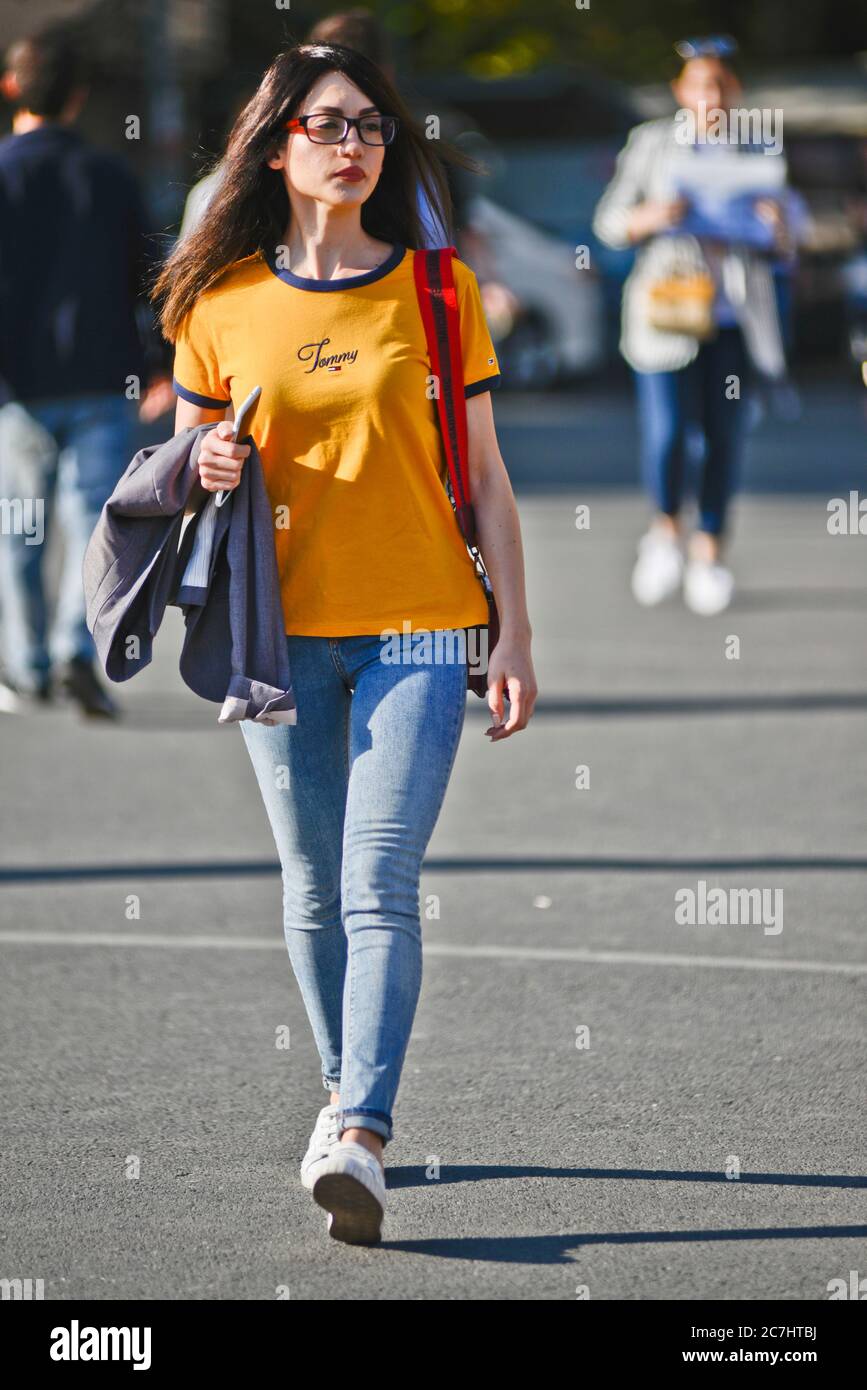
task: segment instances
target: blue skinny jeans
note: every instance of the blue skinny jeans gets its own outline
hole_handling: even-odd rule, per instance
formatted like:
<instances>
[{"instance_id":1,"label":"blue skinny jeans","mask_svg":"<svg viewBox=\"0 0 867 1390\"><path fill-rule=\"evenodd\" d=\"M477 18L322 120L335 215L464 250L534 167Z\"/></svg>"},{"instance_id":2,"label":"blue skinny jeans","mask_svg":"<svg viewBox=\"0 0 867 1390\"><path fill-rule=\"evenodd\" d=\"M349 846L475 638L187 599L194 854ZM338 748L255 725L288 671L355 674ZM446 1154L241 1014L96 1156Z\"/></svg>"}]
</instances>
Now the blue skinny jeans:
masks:
<instances>
[{"instance_id":1,"label":"blue skinny jeans","mask_svg":"<svg viewBox=\"0 0 867 1390\"><path fill-rule=\"evenodd\" d=\"M676 517L681 507L686 483L687 431L698 426L704 434L705 450L698 490L700 529L716 537L725 532L729 503L738 486L748 408L749 367L741 330L735 326L720 327L716 337L701 345L697 357L683 370L634 374L638 398L642 475L645 487L660 512ZM727 380L737 375L740 385L740 399L726 396Z\"/></svg>"},{"instance_id":2,"label":"blue skinny jeans","mask_svg":"<svg viewBox=\"0 0 867 1390\"><path fill-rule=\"evenodd\" d=\"M392 1113L421 986L422 958L419 893L421 863L442 805L463 728L466 705L466 651L458 628L434 631L433 661L389 663L380 634L331 638L291 634L286 640L298 710L298 724L268 727L246 719L240 725L268 814L282 868L284 936L321 1061L323 1086L340 1093L340 1128L368 1128L388 1143L393 1137Z\"/></svg>"}]
</instances>

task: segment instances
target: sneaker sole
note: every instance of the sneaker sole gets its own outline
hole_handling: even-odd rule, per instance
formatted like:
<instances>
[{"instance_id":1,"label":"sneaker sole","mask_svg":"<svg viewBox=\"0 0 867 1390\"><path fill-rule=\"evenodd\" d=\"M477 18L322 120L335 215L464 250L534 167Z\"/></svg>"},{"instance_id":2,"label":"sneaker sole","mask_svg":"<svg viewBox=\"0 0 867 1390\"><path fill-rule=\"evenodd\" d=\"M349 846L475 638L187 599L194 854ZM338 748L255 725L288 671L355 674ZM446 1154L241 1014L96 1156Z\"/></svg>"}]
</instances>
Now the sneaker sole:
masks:
<instances>
[{"instance_id":1,"label":"sneaker sole","mask_svg":"<svg viewBox=\"0 0 867 1390\"><path fill-rule=\"evenodd\" d=\"M329 1155L323 1155L312 1163L309 1167L299 1169L300 1180L303 1187L308 1191L312 1192L317 1180L317 1171L321 1165L328 1161Z\"/></svg>"},{"instance_id":2,"label":"sneaker sole","mask_svg":"<svg viewBox=\"0 0 867 1390\"><path fill-rule=\"evenodd\" d=\"M672 580L661 589L657 589L649 593L640 583L636 585L634 581L630 580L630 587L633 598L644 607L652 607L664 602L678 593L682 585L682 570L676 578Z\"/></svg>"},{"instance_id":3,"label":"sneaker sole","mask_svg":"<svg viewBox=\"0 0 867 1390\"><path fill-rule=\"evenodd\" d=\"M328 1233L334 1239L348 1243L371 1244L380 1241L383 1216L383 1209L378 1200L362 1182L347 1173L326 1173L317 1178L313 1186L313 1198L329 1214Z\"/></svg>"},{"instance_id":4,"label":"sneaker sole","mask_svg":"<svg viewBox=\"0 0 867 1390\"><path fill-rule=\"evenodd\" d=\"M686 597L684 599L686 607L693 613L699 616L715 616L725 611L731 606L732 596L730 596L724 603L707 606L697 605Z\"/></svg>"}]
</instances>

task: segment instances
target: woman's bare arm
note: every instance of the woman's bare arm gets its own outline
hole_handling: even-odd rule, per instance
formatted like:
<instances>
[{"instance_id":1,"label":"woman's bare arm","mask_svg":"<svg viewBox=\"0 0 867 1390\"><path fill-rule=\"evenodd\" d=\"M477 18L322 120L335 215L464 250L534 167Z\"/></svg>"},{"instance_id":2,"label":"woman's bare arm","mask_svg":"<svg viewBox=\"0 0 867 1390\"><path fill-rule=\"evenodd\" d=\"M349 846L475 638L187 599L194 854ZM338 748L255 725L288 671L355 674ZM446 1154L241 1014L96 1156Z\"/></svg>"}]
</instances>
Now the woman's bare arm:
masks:
<instances>
[{"instance_id":1,"label":"woman's bare arm","mask_svg":"<svg viewBox=\"0 0 867 1390\"><path fill-rule=\"evenodd\" d=\"M489 655L489 703L495 719L503 717L503 681L507 680L507 693L511 705L509 721L492 734L492 742L526 726L538 693L530 650L532 634L526 599L524 561L519 519L511 484L497 442L490 392L483 392L467 399L467 415L470 481L480 549L494 589L500 621L500 634L496 648Z\"/></svg>"},{"instance_id":2,"label":"woman's bare arm","mask_svg":"<svg viewBox=\"0 0 867 1390\"><path fill-rule=\"evenodd\" d=\"M218 422L223 419L233 419L233 407L211 409L203 408L178 396L176 405L175 424L174 434L177 434L186 428L197 426L204 423Z\"/></svg>"}]
</instances>

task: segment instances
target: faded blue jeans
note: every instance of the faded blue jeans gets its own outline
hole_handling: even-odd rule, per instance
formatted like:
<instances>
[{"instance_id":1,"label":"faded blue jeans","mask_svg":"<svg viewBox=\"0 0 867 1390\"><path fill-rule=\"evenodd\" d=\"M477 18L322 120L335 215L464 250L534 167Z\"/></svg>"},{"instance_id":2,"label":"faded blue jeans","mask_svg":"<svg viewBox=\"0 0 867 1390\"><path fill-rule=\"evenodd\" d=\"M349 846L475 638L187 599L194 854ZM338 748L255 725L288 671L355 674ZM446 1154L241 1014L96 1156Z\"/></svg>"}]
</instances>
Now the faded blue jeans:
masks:
<instances>
[{"instance_id":1,"label":"faded blue jeans","mask_svg":"<svg viewBox=\"0 0 867 1390\"><path fill-rule=\"evenodd\" d=\"M340 1092L340 1128L368 1128L389 1142L393 1136L392 1112L421 986L422 956L419 891L421 864L442 805L463 728L466 706L466 651L459 628L435 630L432 661L389 663L379 634L336 638L292 635L286 638L298 713L296 724L268 727L245 719L240 725L267 810L282 867L284 936L320 1056L324 1088Z\"/></svg>"},{"instance_id":2,"label":"faded blue jeans","mask_svg":"<svg viewBox=\"0 0 867 1390\"><path fill-rule=\"evenodd\" d=\"M0 407L0 493L8 520L0 536L0 607L2 611L2 656L9 675L25 688L32 688L52 666L77 658L93 661L96 649L86 624L82 567L85 550L104 504L132 459L139 406L121 394L101 392L8 403ZM55 512L64 532L64 554L53 626L49 634L43 569L46 541Z\"/></svg>"}]
</instances>

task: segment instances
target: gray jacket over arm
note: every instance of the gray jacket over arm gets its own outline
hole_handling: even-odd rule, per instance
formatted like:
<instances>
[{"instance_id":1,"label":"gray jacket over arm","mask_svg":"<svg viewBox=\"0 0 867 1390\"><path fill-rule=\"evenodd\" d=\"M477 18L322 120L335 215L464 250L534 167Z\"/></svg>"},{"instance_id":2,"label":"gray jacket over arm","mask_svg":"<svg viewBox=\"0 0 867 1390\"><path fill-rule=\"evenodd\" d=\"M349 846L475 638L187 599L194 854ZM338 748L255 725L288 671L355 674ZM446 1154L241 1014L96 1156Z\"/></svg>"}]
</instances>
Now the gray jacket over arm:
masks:
<instances>
[{"instance_id":1,"label":"gray jacket over arm","mask_svg":"<svg viewBox=\"0 0 867 1390\"><path fill-rule=\"evenodd\" d=\"M218 723L250 719L266 725L298 722L290 671L274 539L274 520L265 485L261 459L251 435L240 441L251 446L237 486L220 509L199 483L197 464L202 438L213 422L184 429L162 444L146 446L135 455L104 506L85 553L82 573L86 602L86 621L107 678L118 683L129 679L152 661L153 641L168 604L182 609L186 630L180 661L180 674L187 686L202 698L221 704ZM194 496L200 504L194 516L185 520L185 509Z\"/></svg>"}]
</instances>

